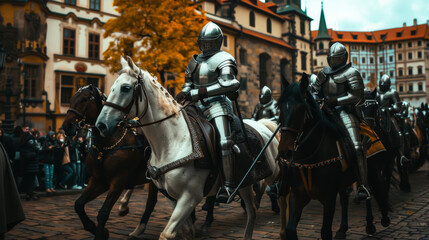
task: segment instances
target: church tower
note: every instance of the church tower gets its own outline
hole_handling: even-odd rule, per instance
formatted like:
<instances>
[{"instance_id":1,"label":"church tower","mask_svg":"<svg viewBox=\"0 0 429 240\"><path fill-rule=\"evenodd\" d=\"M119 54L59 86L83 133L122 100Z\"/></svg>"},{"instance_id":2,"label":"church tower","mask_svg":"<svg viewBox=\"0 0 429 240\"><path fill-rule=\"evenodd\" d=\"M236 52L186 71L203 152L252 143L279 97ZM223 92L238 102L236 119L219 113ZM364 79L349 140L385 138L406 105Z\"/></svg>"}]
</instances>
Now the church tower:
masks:
<instances>
[{"instance_id":1,"label":"church tower","mask_svg":"<svg viewBox=\"0 0 429 240\"><path fill-rule=\"evenodd\" d=\"M319 71L323 69L323 67L328 65L327 61L327 57L329 52L330 43L332 39L332 38L329 34L326 23L323 7L323 2L322 0L321 7L321 12L320 16L319 27L317 35L314 40L314 44L316 53L314 68L314 72L317 74Z\"/></svg>"}]
</instances>

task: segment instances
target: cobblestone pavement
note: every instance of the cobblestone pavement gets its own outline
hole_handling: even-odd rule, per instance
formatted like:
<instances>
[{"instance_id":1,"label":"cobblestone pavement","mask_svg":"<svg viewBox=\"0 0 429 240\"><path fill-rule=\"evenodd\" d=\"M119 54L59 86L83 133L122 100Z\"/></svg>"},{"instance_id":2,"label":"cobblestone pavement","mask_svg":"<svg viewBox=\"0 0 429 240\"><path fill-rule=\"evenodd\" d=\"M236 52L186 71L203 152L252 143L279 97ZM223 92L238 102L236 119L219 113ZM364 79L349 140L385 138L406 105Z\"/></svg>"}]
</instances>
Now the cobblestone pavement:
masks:
<instances>
[{"instance_id":1,"label":"cobblestone pavement","mask_svg":"<svg viewBox=\"0 0 429 240\"><path fill-rule=\"evenodd\" d=\"M392 222L390 226L386 228L382 227L380 223L381 216L378 209L374 207L375 224L378 232L373 236L366 236L365 231L365 204L357 205L351 202L349 217L350 227L347 239L429 239L429 168L427 164L423 169L411 175L412 192L407 194L393 189L391 195L391 205L393 210L390 214ZM44 197L39 200L30 202L23 200L23 205L26 213L27 219L6 235L6 239L92 239L92 235L84 231L79 219L74 210L74 201L79 195L64 195L62 196ZM209 234L203 234L198 230L205 218L205 212L201 210L201 203L197 208L197 221L195 225L197 229L197 239L237 239L242 238L245 226L246 217L238 203L233 203L229 205L221 205L215 208L215 221L209 230ZM106 227L110 230L110 239L126 239L128 234L133 231L142 214L147 195L145 189L136 189L130 203L130 213L124 217L119 217L117 206L113 209ZM254 239L279 239L279 215L272 212L268 197L264 196L260 208L257 213L257 221L254 233ZM312 201L305 209L298 227L300 239L319 239L322 222L322 205L316 201ZM158 204L148 225L143 239L157 239L163 228L166 224L171 213L171 208L164 197L159 197ZM97 211L102 204L105 194L87 205L86 209L90 217L95 220ZM334 231L338 229L340 222L339 216L340 211L338 199L336 213L333 226Z\"/></svg>"}]
</instances>

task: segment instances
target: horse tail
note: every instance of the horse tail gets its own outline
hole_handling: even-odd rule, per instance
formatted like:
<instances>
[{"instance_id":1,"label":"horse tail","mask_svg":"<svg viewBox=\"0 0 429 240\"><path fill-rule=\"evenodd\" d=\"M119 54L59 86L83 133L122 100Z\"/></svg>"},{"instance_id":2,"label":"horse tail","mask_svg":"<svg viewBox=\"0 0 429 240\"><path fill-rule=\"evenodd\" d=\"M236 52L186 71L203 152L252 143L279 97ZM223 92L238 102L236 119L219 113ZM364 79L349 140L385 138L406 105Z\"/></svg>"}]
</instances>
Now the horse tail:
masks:
<instances>
[{"instance_id":1,"label":"horse tail","mask_svg":"<svg viewBox=\"0 0 429 240\"><path fill-rule=\"evenodd\" d=\"M273 134L277 127L277 124L274 122L268 119L261 119L257 121L262 124L269 129ZM280 142L280 134L281 133L277 132L276 136L275 136L278 142Z\"/></svg>"}]
</instances>

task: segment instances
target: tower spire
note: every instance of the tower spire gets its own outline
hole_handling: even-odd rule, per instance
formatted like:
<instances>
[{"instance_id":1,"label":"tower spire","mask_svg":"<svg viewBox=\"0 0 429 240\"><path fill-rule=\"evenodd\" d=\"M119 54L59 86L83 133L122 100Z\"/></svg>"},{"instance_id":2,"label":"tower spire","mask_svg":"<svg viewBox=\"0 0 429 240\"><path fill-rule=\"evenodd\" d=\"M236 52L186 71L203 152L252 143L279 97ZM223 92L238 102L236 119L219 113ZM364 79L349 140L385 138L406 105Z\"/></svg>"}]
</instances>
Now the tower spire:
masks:
<instances>
[{"instance_id":1,"label":"tower spire","mask_svg":"<svg viewBox=\"0 0 429 240\"><path fill-rule=\"evenodd\" d=\"M319 40L326 39L330 40L332 39L328 32L325 18L323 6L323 0L321 2L321 11L319 25L318 34L315 40Z\"/></svg>"}]
</instances>

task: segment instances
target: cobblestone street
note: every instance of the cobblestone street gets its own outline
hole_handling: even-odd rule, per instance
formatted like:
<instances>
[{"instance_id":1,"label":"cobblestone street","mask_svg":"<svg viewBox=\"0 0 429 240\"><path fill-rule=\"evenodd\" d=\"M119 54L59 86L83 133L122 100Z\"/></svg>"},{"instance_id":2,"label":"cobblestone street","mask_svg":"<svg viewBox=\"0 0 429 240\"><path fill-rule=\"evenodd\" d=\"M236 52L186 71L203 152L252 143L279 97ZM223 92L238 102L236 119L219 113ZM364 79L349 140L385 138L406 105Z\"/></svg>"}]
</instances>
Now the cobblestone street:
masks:
<instances>
[{"instance_id":1,"label":"cobblestone street","mask_svg":"<svg viewBox=\"0 0 429 240\"><path fill-rule=\"evenodd\" d=\"M393 211L390 215L392 221L390 226L385 228L380 225L380 214L373 200L375 223L378 232L373 236L366 236L365 231L365 204L357 205L351 201L350 205L349 222L350 227L347 239L429 239L429 186L428 165L421 170L412 174L411 179L412 192L408 194L400 192L396 189L392 189L390 199ZM74 211L74 201L79 195L69 195L44 197L37 201L22 201L26 213L27 219L6 235L6 239L92 239L92 235L84 230L77 215ZM195 225L197 232L197 239L240 239L243 235L246 216L237 202L230 205L221 205L215 208L215 221L209 230L209 234L203 234L198 230L205 218L205 212L201 210L201 203L197 208L197 221ZM106 227L110 230L110 239L126 239L128 234L133 231L141 216L147 195L145 189L136 189L130 203L130 213L124 217L118 217L117 204L113 209ZM254 233L254 239L279 239L279 215L271 211L269 198L264 196L260 208L257 213L257 221ZM322 222L322 205L313 200L305 209L298 227L300 239L319 239ZM159 197L158 204L148 224L144 239L157 239L166 223L172 211L165 197ZM95 221L98 208L102 205L105 194L88 204L86 209L90 217ZM334 232L338 229L340 222L340 215L339 200L337 200L337 208L333 226Z\"/></svg>"}]
</instances>

